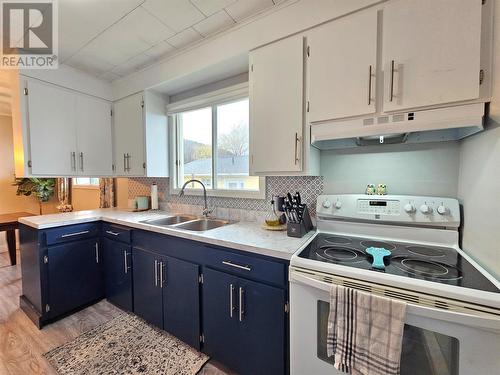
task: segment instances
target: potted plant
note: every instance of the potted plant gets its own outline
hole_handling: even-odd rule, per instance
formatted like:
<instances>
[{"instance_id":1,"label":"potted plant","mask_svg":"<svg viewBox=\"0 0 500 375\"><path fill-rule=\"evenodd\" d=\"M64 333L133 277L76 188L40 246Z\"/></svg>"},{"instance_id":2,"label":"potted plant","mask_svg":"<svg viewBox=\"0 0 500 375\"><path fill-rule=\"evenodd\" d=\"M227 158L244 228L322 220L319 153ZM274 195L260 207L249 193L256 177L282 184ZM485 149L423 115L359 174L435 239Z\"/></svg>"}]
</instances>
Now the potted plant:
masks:
<instances>
[{"instance_id":1,"label":"potted plant","mask_svg":"<svg viewBox=\"0 0 500 375\"><path fill-rule=\"evenodd\" d=\"M17 186L17 190L16 195L20 195L29 196L34 195L38 199L39 207L39 212L42 216L42 204L50 200L50 198L54 195L55 189L55 179L51 178L16 178L16 179L13 185Z\"/></svg>"}]
</instances>

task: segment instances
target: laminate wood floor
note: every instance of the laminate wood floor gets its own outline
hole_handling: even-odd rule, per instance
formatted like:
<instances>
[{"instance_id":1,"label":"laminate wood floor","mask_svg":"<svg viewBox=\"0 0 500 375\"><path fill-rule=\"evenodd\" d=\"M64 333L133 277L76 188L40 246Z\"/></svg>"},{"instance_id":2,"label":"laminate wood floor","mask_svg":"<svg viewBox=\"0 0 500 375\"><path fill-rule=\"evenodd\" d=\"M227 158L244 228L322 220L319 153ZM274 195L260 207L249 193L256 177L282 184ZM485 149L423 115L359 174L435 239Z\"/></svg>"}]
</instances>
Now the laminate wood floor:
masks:
<instances>
[{"instance_id":1,"label":"laminate wood floor","mask_svg":"<svg viewBox=\"0 0 500 375\"><path fill-rule=\"evenodd\" d=\"M40 331L19 308L19 297L21 293L21 267L19 263L15 266L10 266L8 253L4 250L0 255L0 375L56 374L55 370L44 360L42 354L73 339L84 332L96 326L109 320L119 314L120 310L105 300L47 326ZM231 373L216 362L211 361L198 374L203 375L225 375Z\"/></svg>"}]
</instances>

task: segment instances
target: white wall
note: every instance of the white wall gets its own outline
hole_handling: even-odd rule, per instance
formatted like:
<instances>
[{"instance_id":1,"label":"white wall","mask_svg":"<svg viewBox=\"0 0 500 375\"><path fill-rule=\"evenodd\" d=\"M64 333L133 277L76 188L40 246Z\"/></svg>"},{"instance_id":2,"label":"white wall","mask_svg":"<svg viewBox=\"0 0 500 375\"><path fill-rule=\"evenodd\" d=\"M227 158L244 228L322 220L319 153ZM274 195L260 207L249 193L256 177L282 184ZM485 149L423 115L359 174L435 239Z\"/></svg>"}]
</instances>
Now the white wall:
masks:
<instances>
[{"instance_id":1,"label":"white wall","mask_svg":"<svg viewBox=\"0 0 500 375\"><path fill-rule=\"evenodd\" d=\"M364 193L366 186L370 183L374 184L383 183L387 184L389 194L432 195L450 197L456 197L459 166L459 145L455 142L415 145L392 145L360 147L346 150L326 151L321 151L321 173L324 177L324 194L351 193Z\"/></svg>"},{"instance_id":2,"label":"white wall","mask_svg":"<svg viewBox=\"0 0 500 375\"><path fill-rule=\"evenodd\" d=\"M495 5L494 33L493 98L490 108L490 117L489 130L465 140L461 143L459 185L458 194L464 208L463 248L500 280L500 0L496 0Z\"/></svg>"}]
</instances>

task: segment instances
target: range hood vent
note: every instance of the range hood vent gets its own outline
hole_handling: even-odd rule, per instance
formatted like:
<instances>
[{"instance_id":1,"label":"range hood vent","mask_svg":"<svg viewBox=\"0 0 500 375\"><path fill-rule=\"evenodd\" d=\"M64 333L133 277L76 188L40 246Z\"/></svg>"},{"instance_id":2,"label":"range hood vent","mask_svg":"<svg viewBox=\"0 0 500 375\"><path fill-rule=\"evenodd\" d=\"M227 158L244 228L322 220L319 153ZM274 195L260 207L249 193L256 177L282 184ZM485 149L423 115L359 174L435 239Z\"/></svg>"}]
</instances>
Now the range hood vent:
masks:
<instances>
[{"instance_id":1,"label":"range hood vent","mask_svg":"<svg viewBox=\"0 0 500 375\"><path fill-rule=\"evenodd\" d=\"M450 107L417 111L352 118L311 124L311 141L314 146L320 149L336 149L389 144L414 143L423 143L443 141L456 141L484 130L484 121L487 104L483 103L470 104Z\"/></svg>"}]
</instances>

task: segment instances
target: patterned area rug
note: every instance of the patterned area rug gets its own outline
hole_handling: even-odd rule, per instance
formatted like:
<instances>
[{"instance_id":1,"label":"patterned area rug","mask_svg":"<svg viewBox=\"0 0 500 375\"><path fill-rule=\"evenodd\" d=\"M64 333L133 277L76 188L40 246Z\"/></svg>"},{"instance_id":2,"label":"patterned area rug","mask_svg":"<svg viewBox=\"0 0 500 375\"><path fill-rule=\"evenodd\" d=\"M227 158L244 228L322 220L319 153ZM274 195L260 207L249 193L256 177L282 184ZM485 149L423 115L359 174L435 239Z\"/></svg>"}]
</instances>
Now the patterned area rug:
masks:
<instances>
[{"instance_id":1,"label":"patterned area rug","mask_svg":"<svg viewBox=\"0 0 500 375\"><path fill-rule=\"evenodd\" d=\"M113 319L79 336L74 340L43 354L49 363L57 370L58 374L91 374L95 375L106 374L139 374L143 375L158 374L195 375L209 359L209 357L163 331L151 326L136 316L127 313L123 313Z\"/></svg>"}]
</instances>

